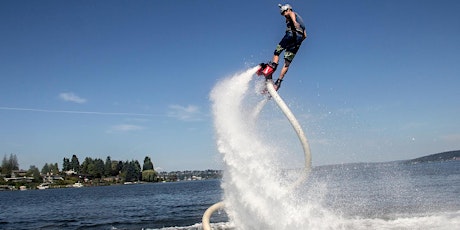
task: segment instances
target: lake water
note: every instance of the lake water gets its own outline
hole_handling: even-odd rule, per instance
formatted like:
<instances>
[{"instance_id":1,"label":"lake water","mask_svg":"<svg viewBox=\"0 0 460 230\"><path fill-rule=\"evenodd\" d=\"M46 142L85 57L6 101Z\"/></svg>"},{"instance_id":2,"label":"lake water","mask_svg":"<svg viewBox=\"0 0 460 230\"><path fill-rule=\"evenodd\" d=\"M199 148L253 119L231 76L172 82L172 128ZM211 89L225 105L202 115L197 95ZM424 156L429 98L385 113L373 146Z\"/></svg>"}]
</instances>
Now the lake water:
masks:
<instances>
[{"instance_id":1,"label":"lake water","mask_svg":"<svg viewBox=\"0 0 460 230\"><path fill-rule=\"evenodd\" d=\"M0 229L111 229L115 228L126 229L159 228L170 226L189 226L199 222L202 214L210 205L220 200L221 192L218 180L207 181L125 185L94 187L21 191L0 192Z\"/></svg>"},{"instance_id":2,"label":"lake water","mask_svg":"<svg viewBox=\"0 0 460 230\"><path fill-rule=\"evenodd\" d=\"M387 163L367 164L352 164L316 167L313 171L308 182L303 187L305 196L317 196L318 202L314 204L325 213L331 213L321 216L325 223L340 218L337 229L457 229L460 225L460 161L415 164ZM58 189L0 192L0 229L171 229L201 229L200 223L203 212L211 205L221 200L223 195L219 180L127 185ZM227 217L223 211L215 214L211 220L215 229L230 229ZM299 197L299 202L307 201L312 197Z\"/></svg>"}]
</instances>

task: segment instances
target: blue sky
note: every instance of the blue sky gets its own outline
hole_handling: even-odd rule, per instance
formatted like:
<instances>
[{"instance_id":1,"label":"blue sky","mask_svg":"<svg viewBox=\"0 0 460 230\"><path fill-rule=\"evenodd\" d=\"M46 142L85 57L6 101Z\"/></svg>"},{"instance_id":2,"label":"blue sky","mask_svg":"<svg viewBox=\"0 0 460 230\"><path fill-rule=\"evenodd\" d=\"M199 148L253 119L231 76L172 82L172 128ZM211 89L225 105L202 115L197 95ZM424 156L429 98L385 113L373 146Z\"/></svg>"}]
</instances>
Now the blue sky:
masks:
<instances>
[{"instance_id":1,"label":"blue sky","mask_svg":"<svg viewBox=\"0 0 460 230\"><path fill-rule=\"evenodd\" d=\"M17 154L21 168L28 169L31 164L40 167L45 163L57 163L62 167L62 159L76 154L82 162L85 156L104 159L109 155L116 160L142 160L148 154L156 167L168 171L177 170L219 168L219 155L216 148L208 93L219 80L270 59L273 51L284 32L284 20L279 13L276 1L22 1L0 1L0 155ZM302 123L310 140L314 165L354 162L369 162L407 159L444 151L460 149L460 66L460 1L406 0L366 1L365 0L289 1L304 20L309 36L302 46L279 92Z\"/></svg>"}]
</instances>

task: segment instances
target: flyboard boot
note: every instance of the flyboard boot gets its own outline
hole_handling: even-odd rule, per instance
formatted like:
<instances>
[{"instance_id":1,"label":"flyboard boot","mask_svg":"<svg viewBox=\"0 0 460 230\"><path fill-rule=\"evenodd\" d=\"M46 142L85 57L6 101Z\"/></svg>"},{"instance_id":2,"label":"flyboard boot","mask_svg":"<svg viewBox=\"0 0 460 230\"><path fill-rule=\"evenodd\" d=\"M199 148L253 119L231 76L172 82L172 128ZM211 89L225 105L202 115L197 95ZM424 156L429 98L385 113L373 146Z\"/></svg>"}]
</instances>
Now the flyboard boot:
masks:
<instances>
[{"instance_id":1,"label":"flyboard boot","mask_svg":"<svg viewBox=\"0 0 460 230\"><path fill-rule=\"evenodd\" d=\"M272 75L276 70L278 64L273 62L269 62L267 63L259 63L260 67L256 73L258 76L264 75L267 81L269 80L272 81ZM282 80L278 78L276 82L274 82L274 87L277 92L279 88L280 88ZM266 89L261 93L265 94L267 90Z\"/></svg>"},{"instance_id":2,"label":"flyboard boot","mask_svg":"<svg viewBox=\"0 0 460 230\"><path fill-rule=\"evenodd\" d=\"M273 62L270 62L266 63L259 63L260 67L256 73L258 76L264 75L267 80L270 79L272 79L272 75L273 73L276 69L278 64Z\"/></svg>"}]
</instances>

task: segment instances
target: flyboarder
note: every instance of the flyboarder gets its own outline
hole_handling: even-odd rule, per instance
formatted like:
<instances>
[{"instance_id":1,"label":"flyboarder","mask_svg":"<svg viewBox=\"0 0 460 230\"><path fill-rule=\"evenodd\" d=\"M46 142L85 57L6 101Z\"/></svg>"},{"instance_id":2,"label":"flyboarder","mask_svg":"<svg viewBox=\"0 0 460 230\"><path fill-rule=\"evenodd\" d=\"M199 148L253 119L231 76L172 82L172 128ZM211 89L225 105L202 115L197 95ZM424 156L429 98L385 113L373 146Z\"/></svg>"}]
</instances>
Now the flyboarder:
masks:
<instances>
[{"instance_id":1,"label":"flyboarder","mask_svg":"<svg viewBox=\"0 0 460 230\"><path fill-rule=\"evenodd\" d=\"M272 80L272 74L277 68L279 62L279 58L280 54L284 51L284 64L280 72L279 78L275 81L274 86L277 91L280 88L282 80L287 72L292 61L300 47L303 41L307 36L305 25L301 17L297 13L293 11L291 5L287 4L278 4L280 11L281 15L285 17L286 21L286 33L277 46L274 52L274 55L271 62L265 63L261 63L260 68L257 72L258 75L264 75L267 80Z\"/></svg>"}]
</instances>

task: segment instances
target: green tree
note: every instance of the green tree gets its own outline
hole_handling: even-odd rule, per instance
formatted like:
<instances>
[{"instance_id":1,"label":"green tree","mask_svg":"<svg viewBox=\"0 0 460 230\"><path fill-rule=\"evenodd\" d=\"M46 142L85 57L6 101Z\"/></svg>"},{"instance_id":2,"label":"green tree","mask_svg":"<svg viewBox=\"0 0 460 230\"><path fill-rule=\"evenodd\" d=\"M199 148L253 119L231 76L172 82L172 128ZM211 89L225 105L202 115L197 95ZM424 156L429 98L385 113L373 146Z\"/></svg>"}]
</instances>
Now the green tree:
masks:
<instances>
[{"instance_id":1,"label":"green tree","mask_svg":"<svg viewBox=\"0 0 460 230\"><path fill-rule=\"evenodd\" d=\"M1 166L1 174L8 174L9 168L7 168L8 166L8 160L6 156L7 155L4 155ZM10 174L12 173L10 172L9 172Z\"/></svg>"},{"instance_id":2,"label":"green tree","mask_svg":"<svg viewBox=\"0 0 460 230\"><path fill-rule=\"evenodd\" d=\"M72 166L70 161L69 158L64 158L63 161L63 166L62 170L64 171L68 171L72 169Z\"/></svg>"},{"instance_id":3,"label":"green tree","mask_svg":"<svg viewBox=\"0 0 460 230\"><path fill-rule=\"evenodd\" d=\"M42 168L41 172L42 174L46 174L50 172L50 168L48 164L49 163L45 163L45 164Z\"/></svg>"},{"instance_id":4,"label":"green tree","mask_svg":"<svg viewBox=\"0 0 460 230\"><path fill-rule=\"evenodd\" d=\"M80 173L80 166L81 168L78 157L75 155L73 155L71 161L71 169L75 171L76 173Z\"/></svg>"},{"instance_id":5,"label":"green tree","mask_svg":"<svg viewBox=\"0 0 460 230\"><path fill-rule=\"evenodd\" d=\"M152 169L148 170L146 170L142 171L142 181L151 182L155 182L157 177L157 176L156 172Z\"/></svg>"},{"instance_id":6,"label":"green tree","mask_svg":"<svg viewBox=\"0 0 460 230\"><path fill-rule=\"evenodd\" d=\"M93 165L94 167L93 160L91 157L86 157L80 167L80 171L83 175L84 174L90 175L92 173L89 171L93 170Z\"/></svg>"},{"instance_id":7,"label":"green tree","mask_svg":"<svg viewBox=\"0 0 460 230\"><path fill-rule=\"evenodd\" d=\"M54 163L54 165L52 165L52 172L54 175L58 175L60 172L58 165L58 163Z\"/></svg>"},{"instance_id":8,"label":"green tree","mask_svg":"<svg viewBox=\"0 0 460 230\"><path fill-rule=\"evenodd\" d=\"M123 165L122 173L121 175L123 180L126 181L136 181L140 180L142 175L141 174L140 165L138 161L129 161L131 162L126 161Z\"/></svg>"},{"instance_id":9,"label":"green tree","mask_svg":"<svg viewBox=\"0 0 460 230\"><path fill-rule=\"evenodd\" d=\"M94 163L94 171L92 173L93 176L97 178L103 178L101 177L105 175L105 165L103 160L99 158L97 158L96 160L95 158L93 165Z\"/></svg>"},{"instance_id":10,"label":"green tree","mask_svg":"<svg viewBox=\"0 0 460 230\"><path fill-rule=\"evenodd\" d=\"M125 165L123 161L118 161L117 168L116 167L117 173L118 174L122 173L122 171L124 167L124 165Z\"/></svg>"},{"instance_id":11,"label":"green tree","mask_svg":"<svg viewBox=\"0 0 460 230\"><path fill-rule=\"evenodd\" d=\"M141 171L141 166L138 160L137 160L133 161L133 162L135 170L135 172L137 175L138 180L140 180L142 175L141 176L142 169Z\"/></svg>"},{"instance_id":12,"label":"green tree","mask_svg":"<svg viewBox=\"0 0 460 230\"><path fill-rule=\"evenodd\" d=\"M151 157L146 156L144 159L144 162L142 171L149 170L154 170L154 167L152 162L150 158Z\"/></svg>"},{"instance_id":13,"label":"green tree","mask_svg":"<svg viewBox=\"0 0 460 230\"><path fill-rule=\"evenodd\" d=\"M122 168L120 172L120 177L121 175L122 180L126 181L130 181L130 177L128 176L127 175L129 170L130 170L128 165L129 165L128 161L124 162L122 162L120 161L118 165L119 167L121 166Z\"/></svg>"},{"instance_id":14,"label":"green tree","mask_svg":"<svg viewBox=\"0 0 460 230\"><path fill-rule=\"evenodd\" d=\"M96 178L102 178L103 174L104 176L104 171L105 165L102 159L96 158L97 159L93 159L90 157L86 157L81 166L81 173L84 174L89 175Z\"/></svg>"},{"instance_id":15,"label":"green tree","mask_svg":"<svg viewBox=\"0 0 460 230\"><path fill-rule=\"evenodd\" d=\"M45 164L42 169L41 172L43 174L49 174L58 175L59 173L58 165L56 162L55 164L49 163L51 164L46 163Z\"/></svg>"},{"instance_id":16,"label":"green tree","mask_svg":"<svg viewBox=\"0 0 460 230\"><path fill-rule=\"evenodd\" d=\"M10 177L13 170L18 170L19 168L18 160L16 155L11 153L9 157L9 159L5 154L2 162L2 164L1 169L2 169L1 173L6 175Z\"/></svg>"},{"instance_id":17,"label":"green tree","mask_svg":"<svg viewBox=\"0 0 460 230\"><path fill-rule=\"evenodd\" d=\"M70 160L71 169L77 173L80 173L80 161L79 161L77 156L75 154L72 156L72 160Z\"/></svg>"},{"instance_id":18,"label":"green tree","mask_svg":"<svg viewBox=\"0 0 460 230\"><path fill-rule=\"evenodd\" d=\"M117 176L119 173L121 169L122 168L118 169L118 167L119 161L112 161L111 164L111 174L109 175L113 176Z\"/></svg>"},{"instance_id":19,"label":"green tree","mask_svg":"<svg viewBox=\"0 0 460 230\"><path fill-rule=\"evenodd\" d=\"M41 177L39 169L34 165L31 165L28 171L27 170L27 175L32 177L34 178L33 181L35 182L39 182L41 181Z\"/></svg>"},{"instance_id":20,"label":"green tree","mask_svg":"<svg viewBox=\"0 0 460 230\"><path fill-rule=\"evenodd\" d=\"M87 165L86 171L85 174L87 174L93 177L97 177L97 173L96 166L94 163L94 161L93 161L88 164Z\"/></svg>"},{"instance_id":21,"label":"green tree","mask_svg":"<svg viewBox=\"0 0 460 230\"><path fill-rule=\"evenodd\" d=\"M106 176L107 177L112 175L112 164L111 157L109 156L107 156L104 167L104 176Z\"/></svg>"}]
</instances>

